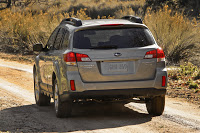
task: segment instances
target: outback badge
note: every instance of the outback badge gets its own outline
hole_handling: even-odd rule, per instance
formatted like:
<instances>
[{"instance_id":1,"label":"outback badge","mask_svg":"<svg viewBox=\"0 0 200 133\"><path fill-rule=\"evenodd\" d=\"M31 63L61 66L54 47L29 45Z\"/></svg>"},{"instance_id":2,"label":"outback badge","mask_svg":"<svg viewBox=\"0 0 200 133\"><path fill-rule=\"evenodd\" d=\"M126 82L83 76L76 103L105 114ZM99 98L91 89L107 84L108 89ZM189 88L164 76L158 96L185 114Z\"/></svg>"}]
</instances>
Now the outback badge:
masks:
<instances>
[{"instance_id":1,"label":"outback badge","mask_svg":"<svg viewBox=\"0 0 200 133\"><path fill-rule=\"evenodd\" d=\"M118 57L122 55L121 53L114 53L114 56Z\"/></svg>"}]
</instances>

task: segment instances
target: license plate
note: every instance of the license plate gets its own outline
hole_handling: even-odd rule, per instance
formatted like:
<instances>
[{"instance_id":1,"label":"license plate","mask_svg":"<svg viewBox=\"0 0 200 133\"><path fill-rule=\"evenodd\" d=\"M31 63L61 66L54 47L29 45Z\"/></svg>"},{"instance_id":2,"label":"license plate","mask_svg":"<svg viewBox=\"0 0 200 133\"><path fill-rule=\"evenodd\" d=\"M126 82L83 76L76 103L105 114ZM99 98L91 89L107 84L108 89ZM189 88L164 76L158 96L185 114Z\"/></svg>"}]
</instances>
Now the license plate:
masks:
<instances>
[{"instance_id":1,"label":"license plate","mask_svg":"<svg viewBox=\"0 0 200 133\"><path fill-rule=\"evenodd\" d=\"M108 71L113 72L128 72L128 63L124 62L120 63L119 62L117 63L109 63L108 66L109 64Z\"/></svg>"},{"instance_id":2,"label":"license plate","mask_svg":"<svg viewBox=\"0 0 200 133\"><path fill-rule=\"evenodd\" d=\"M101 65L101 73L105 75L111 75L115 74L113 75L124 74L133 74L135 69L134 70L135 66L134 68L134 62L130 61L126 61L128 62L102 62Z\"/></svg>"}]
</instances>

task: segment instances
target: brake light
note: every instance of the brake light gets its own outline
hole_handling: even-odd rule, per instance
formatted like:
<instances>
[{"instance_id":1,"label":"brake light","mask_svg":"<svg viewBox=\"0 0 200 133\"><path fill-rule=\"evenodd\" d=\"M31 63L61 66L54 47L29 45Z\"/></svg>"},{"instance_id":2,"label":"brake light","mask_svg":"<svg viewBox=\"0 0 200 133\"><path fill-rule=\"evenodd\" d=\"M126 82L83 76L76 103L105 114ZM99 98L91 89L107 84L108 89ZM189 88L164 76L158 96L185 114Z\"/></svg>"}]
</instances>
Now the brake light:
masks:
<instances>
[{"instance_id":1,"label":"brake light","mask_svg":"<svg viewBox=\"0 0 200 133\"><path fill-rule=\"evenodd\" d=\"M91 61L91 60L88 55L84 54L74 53L75 52L70 52L66 54L64 54L64 61L69 65L76 65L76 62L87 62Z\"/></svg>"},{"instance_id":2,"label":"brake light","mask_svg":"<svg viewBox=\"0 0 200 133\"><path fill-rule=\"evenodd\" d=\"M99 25L102 26L122 26L124 24L102 24L104 25Z\"/></svg>"},{"instance_id":3,"label":"brake light","mask_svg":"<svg viewBox=\"0 0 200 133\"><path fill-rule=\"evenodd\" d=\"M76 60L75 53L71 52L70 52L64 55L64 61L67 62L76 62Z\"/></svg>"},{"instance_id":4,"label":"brake light","mask_svg":"<svg viewBox=\"0 0 200 133\"><path fill-rule=\"evenodd\" d=\"M166 76L162 76L162 87L165 87L166 81Z\"/></svg>"},{"instance_id":5,"label":"brake light","mask_svg":"<svg viewBox=\"0 0 200 133\"><path fill-rule=\"evenodd\" d=\"M73 91L77 90L75 88L75 81L74 80L70 80L70 82L71 90Z\"/></svg>"},{"instance_id":6,"label":"brake light","mask_svg":"<svg viewBox=\"0 0 200 133\"><path fill-rule=\"evenodd\" d=\"M165 56L163 50L161 49L158 49L154 50L146 52L144 59L148 59L157 58L157 62L164 61L165 60Z\"/></svg>"},{"instance_id":7,"label":"brake light","mask_svg":"<svg viewBox=\"0 0 200 133\"><path fill-rule=\"evenodd\" d=\"M164 53L162 49L157 49L157 58L165 58L165 57Z\"/></svg>"}]
</instances>

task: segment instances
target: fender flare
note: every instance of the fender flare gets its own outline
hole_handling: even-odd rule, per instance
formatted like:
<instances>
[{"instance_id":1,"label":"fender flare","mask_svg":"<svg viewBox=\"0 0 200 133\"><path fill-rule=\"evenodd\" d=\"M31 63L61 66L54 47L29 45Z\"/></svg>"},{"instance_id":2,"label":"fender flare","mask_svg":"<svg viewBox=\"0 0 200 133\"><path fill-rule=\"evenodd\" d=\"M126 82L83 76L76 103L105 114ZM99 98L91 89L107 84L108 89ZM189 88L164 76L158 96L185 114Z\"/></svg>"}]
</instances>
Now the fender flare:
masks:
<instances>
[{"instance_id":1,"label":"fender flare","mask_svg":"<svg viewBox=\"0 0 200 133\"><path fill-rule=\"evenodd\" d=\"M40 75L40 70L38 69L39 68L39 55L38 56L36 56L34 65L33 65L33 76L34 76L34 71L37 72L38 75L38 81L41 82L41 75ZM34 69L36 69L34 70Z\"/></svg>"},{"instance_id":2,"label":"fender flare","mask_svg":"<svg viewBox=\"0 0 200 133\"><path fill-rule=\"evenodd\" d=\"M53 85L54 79L57 78L57 81L59 89L59 93L61 94L63 90L62 89L61 82L60 84L61 78L59 64L59 62L58 61L54 61L53 63L53 67L52 78L52 87ZM53 89L52 92L54 91Z\"/></svg>"}]
</instances>

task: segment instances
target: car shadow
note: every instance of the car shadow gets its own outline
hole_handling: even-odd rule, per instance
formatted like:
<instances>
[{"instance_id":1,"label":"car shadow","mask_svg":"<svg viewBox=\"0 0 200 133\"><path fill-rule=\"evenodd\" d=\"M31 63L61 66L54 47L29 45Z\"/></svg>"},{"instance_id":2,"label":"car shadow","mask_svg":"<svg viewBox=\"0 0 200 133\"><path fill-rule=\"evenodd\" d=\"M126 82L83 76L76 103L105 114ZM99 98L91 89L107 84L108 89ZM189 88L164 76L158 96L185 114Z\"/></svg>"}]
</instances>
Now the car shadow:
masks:
<instances>
[{"instance_id":1,"label":"car shadow","mask_svg":"<svg viewBox=\"0 0 200 133\"><path fill-rule=\"evenodd\" d=\"M0 111L0 131L19 132L59 132L80 131L103 129L121 127L125 126L136 125L144 123L152 120L152 116L144 112L139 112L135 110L125 107L124 104L117 103L78 103L73 105L72 117L66 118L56 118L53 105L49 106L40 107L35 104L9 108L4 110Z\"/></svg>"}]
</instances>

